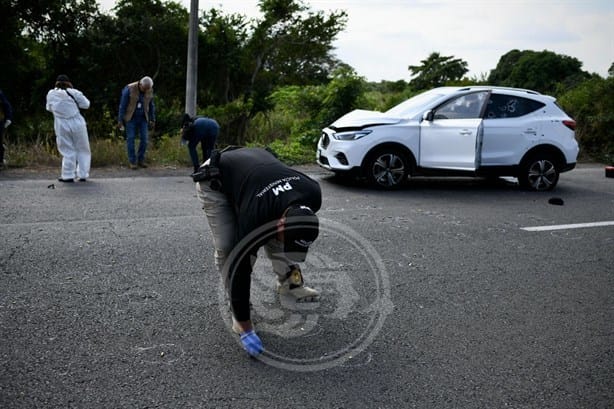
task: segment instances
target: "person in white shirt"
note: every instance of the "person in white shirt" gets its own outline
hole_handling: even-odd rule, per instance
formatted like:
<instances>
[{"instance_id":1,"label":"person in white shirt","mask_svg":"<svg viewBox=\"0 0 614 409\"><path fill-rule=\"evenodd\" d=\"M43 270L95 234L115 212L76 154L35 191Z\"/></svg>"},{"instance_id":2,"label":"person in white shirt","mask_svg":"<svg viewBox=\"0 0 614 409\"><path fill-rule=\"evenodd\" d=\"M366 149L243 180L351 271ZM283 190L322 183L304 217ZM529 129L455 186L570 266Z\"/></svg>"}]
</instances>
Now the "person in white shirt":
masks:
<instances>
[{"instance_id":1,"label":"person in white shirt","mask_svg":"<svg viewBox=\"0 0 614 409\"><path fill-rule=\"evenodd\" d=\"M46 110L54 114L54 128L56 136L57 149L63 157L60 182L74 182L75 177L84 183L89 177L91 161L91 155L86 122L79 110L89 108L90 102L81 91L75 89L66 75L59 75L56 80L55 87L48 92L46 99Z\"/></svg>"}]
</instances>

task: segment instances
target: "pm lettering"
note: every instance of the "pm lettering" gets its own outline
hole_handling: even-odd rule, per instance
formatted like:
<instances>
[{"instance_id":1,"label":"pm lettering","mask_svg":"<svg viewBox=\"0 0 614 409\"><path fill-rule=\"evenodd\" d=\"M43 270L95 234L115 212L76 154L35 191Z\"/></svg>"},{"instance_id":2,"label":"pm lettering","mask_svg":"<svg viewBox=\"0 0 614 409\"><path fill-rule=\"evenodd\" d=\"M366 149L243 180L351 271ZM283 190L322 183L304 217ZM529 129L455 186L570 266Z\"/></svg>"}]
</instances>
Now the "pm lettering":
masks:
<instances>
[{"instance_id":1,"label":"pm lettering","mask_svg":"<svg viewBox=\"0 0 614 409\"><path fill-rule=\"evenodd\" d=\"M277 197L279 194L279 193L287 191L292 190L292 187L289 182L288 182L283 185L279 185L279 186L273 188L273 192Z\"/></svg>"}]
</instances>

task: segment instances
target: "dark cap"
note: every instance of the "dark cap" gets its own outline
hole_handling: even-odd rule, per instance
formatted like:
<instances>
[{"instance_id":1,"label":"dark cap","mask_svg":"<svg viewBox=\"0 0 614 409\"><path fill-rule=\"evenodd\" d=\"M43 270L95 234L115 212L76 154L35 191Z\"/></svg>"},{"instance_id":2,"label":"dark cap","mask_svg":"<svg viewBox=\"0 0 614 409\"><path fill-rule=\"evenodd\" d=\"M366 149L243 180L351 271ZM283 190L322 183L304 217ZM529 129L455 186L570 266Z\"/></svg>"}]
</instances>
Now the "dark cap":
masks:
<instances>
[{"instance_id":1,"label":"dark cap","mask_svg":"<svg viewBox=\"0 0 614 409\"><path fill-rule=\"evenodd\" d=\"M302 262L305 260L308 249L318 236L319 232L319 222L318 218L315 214L308 206L296 205L289 208L286 213L286 220L284 226L284 252L286 256L293 261Z\"/></svg>"},{"instance_id":2,"label":"dark cap","mask_svg":"<svg viewBox=\"0 0 614 409\"><path fill-rule=\"evenodd\" d=\"M70 82L69 76L62 74L57 76L56 82Z\"/></svg>"},{"instance_id":3,"label":"dark cap","mask_svg":"<svg viewBox=\"0 0 614 409\"><path fill-rule=\"evenodd\" d=\"M188 126L192 123L193 119L188 113L184 113L181 120L181 126L182 128Z\"/></svg>"}]
</instances>

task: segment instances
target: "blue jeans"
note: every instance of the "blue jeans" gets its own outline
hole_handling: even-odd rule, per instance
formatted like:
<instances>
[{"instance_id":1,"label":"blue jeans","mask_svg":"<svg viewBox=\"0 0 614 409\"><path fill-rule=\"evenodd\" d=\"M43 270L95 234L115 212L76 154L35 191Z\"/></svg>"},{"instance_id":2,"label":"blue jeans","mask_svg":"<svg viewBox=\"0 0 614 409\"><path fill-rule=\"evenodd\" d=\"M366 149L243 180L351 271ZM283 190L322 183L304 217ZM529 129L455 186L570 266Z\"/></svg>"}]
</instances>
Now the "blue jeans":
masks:
<instances>
[{"instance_id":1,"label":"blue jeans","mask_svg":"<svg viewBox=\"0 0 614 409\"><path fill-rule=\"evenodd\" d=\"M145 154L148 140L148 124L145 118L140 119L133 119L126 123L126 142L128 158L131 164L135 164L138 162L143 162L145 158ZM138 131L140 138L138 154L135 154L135 140Z\"/></svg>"},{"instance_id":2,"label":"blue jeans","mask_svg":"<svg viewBox=\"0 0 614 409\"><path fill-rule=\"evenodd\" d=\"M200 166L201 162L199 160L197 149L196 149L199 141L201 145L203 158L203 162L210 158L213 149L215 144L215 138L206 138L200 141L196 140L193 140L188 143L188 149L195 172L197 171Z\"/></svg>"}]
</instances>

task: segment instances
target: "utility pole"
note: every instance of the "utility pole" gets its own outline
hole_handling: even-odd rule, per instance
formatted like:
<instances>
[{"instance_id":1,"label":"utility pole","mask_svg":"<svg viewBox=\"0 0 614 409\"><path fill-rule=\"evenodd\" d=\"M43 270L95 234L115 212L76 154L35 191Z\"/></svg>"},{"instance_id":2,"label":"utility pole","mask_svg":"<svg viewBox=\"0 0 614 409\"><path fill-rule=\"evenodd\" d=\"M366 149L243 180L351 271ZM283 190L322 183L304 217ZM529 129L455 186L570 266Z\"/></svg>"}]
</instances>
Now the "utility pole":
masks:
<instances>
[{"instance_id":1,"label":"utility pole","mask_svg":"<svg viewBox=\"0 0 614 409\"><path fill-rule=\"evenodd\" d=\"M198 27L199 18L198 14L199 0L191 0L191 4L189 18L188 49L187 60L186 85L186 89L185 112L192 116L196 116L197 88L198 56Z\"/></svg>"}]
</instances>

